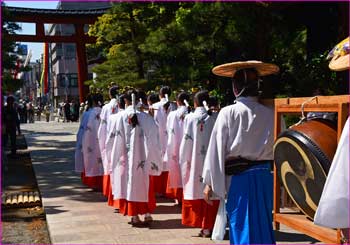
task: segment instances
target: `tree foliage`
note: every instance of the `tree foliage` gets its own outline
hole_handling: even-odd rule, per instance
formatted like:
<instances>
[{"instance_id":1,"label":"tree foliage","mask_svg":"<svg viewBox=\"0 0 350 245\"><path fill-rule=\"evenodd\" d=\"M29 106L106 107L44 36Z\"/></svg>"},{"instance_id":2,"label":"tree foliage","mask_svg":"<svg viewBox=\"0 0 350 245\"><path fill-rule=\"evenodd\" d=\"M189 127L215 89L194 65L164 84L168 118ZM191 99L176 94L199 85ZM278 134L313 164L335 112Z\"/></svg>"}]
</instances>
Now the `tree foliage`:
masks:
<instances>
[{"instance_id":1,"label":"tree foliage","mask_svg":"<svg viewBox=\"0 0 350 245\"><path fill-rule=\"evenodd\" d=\"M19 25L15 23L6 21L7 17L10 13L4 8L4 4L2 2L2 20L3 18L2 25L2 48L1 53L2 57L2 61L1 65L2 69L2 92L8 92L12 93L19 89L22 85L24 81L20 79L14 78L13 72L17 69L19 72L27 70L27 69L17 67L16 64L18 59L18 55L21 54L21 50L18 48L18 44L12 41L4 40L4 36L8 34L15 34L15 32L21 29ZM22 61L19 62L22 63Z\"/></svg>"},{"instance_id":2,"label":"tree foliage","mask_svg":"<svg viewBox=\"0 0 350 245\"><path fill-rule=\"evenodd\" d=\"M266 96L299 96L310 95L316 87L323 87L329 94L340 93L336 75L327 68L326 54L341 38L339 29L347 30L347 26L337 25L338 29L333 27L338 20L336 16L340 7L345 7L349 4L330 3L318 5L309 3L280 3L188 2L156 3L114 3L111 10L90 27L89 34L97 37L97 43L89 47L91 54L101 53L108 60L94 68L97 76L94 86L106 89L111 82L123 85L140 86L151 90L157 85L165 84L170 85L175 89L179 88L202 87L229 95L231 85L227 79L214 76L210 71L215 65L234 61L255 59L278 64L282 68L279 76L266 77L265 84ZM321 41L315 43L315 36L325 35ZM317 26L318 21L324 30L322 34ZM314 11L314 19L310 20L310 11ZM331 17L332 21L326 21Z\"/></svg>"}]
</instances>

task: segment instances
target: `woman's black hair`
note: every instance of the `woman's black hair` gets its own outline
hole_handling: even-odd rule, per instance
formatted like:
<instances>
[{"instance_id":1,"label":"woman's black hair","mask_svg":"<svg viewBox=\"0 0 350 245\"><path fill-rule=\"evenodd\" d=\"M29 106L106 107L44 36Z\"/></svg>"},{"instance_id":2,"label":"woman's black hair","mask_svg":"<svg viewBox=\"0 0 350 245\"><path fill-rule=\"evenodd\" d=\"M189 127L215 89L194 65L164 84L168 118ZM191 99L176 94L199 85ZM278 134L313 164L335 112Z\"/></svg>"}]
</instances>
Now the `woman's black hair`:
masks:
<instances>
[{"instance_id":1,"label":"woman's black hair","mask_svg":"<svg viewBox=\"0 0 350 245\"><path fill-rule=\"evenodd\" d=\"M184 101L185 99L188 103L190 99L190 95L187 92L183 91L184 92L180 92L177 96L177 101L178 101L180 105L185 105ZM191 107L189 105L187 108L188 113L192 112L191 111Z\"/></svg>"},{"instance_id":2,"label":"woman's black hair","mask_svg":"<svg viewBox=\"0 0 350 245\"><path fill-rule=\"evenodd\" d=\"M159 99L159 95L157 94L150 94L149 96L148 94L147 100L151 102L151 104L153 104L160 101Z\"/></svg>"},{"instance_id":3,"label":"woman's black hair","mask_svg":"<svg viewBox=\"0 0 350 245\"><path fill-rule=\"evenodd\" d=\"M208 104L209 108L213 107L217 107L218 105L218 100L216 96L210 96L209 99Z\"/></svg>"},{"instance_id":4,"label":"woman's black hair","mask_svg":"<svg viewBox=\"0 0 350 245\"><path fill-rule=\"evenodd\" d=\"M118 93L119 87L117 86L112 86L109 90L109 94L112 98L116 98Z\"/></svg>"},{"instance_id":5,"label":"woman's black hair","mask_svg":"<svg viewBox=\"0 0 350 245\"><path fill-rule=\"evenodd\" d=\"M135 96L136 102L138 99L137 93L135 89L131 89L127 91L125 95L125 99L129 101L130 102L132 102L132 94L136 95ZM130 117L129 118L129 124L131 124L134 129L139 123L138 122L137 114L135 113Z\"/></svg>"},{"instance_id":6,"label":"woman's black hair","mask_svg":"<svg viewBox=\"0 0 350 245\"><path fill-rule=\"evenodd\" d=\"M121 94L119 97L117 102L119 106L120 107L118 108L125 109L125 99L124 101L125 97L125 94Z\"/></svg>"},{"instance_id":7,"label":"woman's black hair","mask_svg":"<svg viewBox=\"0 0 350 245\"><path fill-rule=\"evenodd\" d=\"M93 103L93 98L92 94L88 94L86 99L87 101L87 107L86 111L88 111L91 107L92 109Z\"/></svg>"},{"instance_id":8,"label":"woman's black hair","mask_svg":"<svg viewBox=\"0 0 350 245\"><path fill-rule=\"evenodd\" d=\"M185 105L184 100L189 101L190 99L190 97L188 93L186 92L180 92L177 96L177 100L181 105Z\"/></svg>"},{"instance_id":9,"label":"woman's black hair","mask_svg":"<svg viewBox=\"0 0 350 245\"><path fill-rule=\"evenodd\" d=\"M142 100L142 103L146 105L147 103L147 95L144 90L140 89L138 89L136 90L137 94L137 97Z\"/></svg>"},{"instance_id":10,"label":"woman's black hair","mask_svg":"<svg viewBox=\"0 0 350 245\"><path fill-rule=\"evenodd\" d=\"M198 106L204 106L203 102L206 101L208 104L209 102L209 94L207 90L202 90L198 92L197 92L194 97L194 100ZM207 111L208 115L211 115L212 113L210 109Z\"/></svg>"},{"instance_id":11,"label":"woman's black hair","mask_svg":"<svg viewBox=\"0 0 350 245\"><path fill-rule=\"evenodd\" d=\"M169 97L171 94L171 88L168 86L164 86L162 87L161 88L159 94L160 92L160 96L164 97L166 93L167 94L168 94Z\"/></svg>"}]
</instances>

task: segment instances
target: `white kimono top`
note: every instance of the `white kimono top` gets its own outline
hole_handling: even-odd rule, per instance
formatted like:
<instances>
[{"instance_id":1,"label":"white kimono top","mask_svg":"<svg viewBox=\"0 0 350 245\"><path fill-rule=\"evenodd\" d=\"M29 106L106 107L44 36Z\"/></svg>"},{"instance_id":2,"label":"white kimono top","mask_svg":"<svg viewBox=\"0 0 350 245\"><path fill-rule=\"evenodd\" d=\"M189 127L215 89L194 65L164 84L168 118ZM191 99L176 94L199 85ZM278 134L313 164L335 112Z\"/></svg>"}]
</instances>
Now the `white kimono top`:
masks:
<instances>
[{"instance_id":1,"label":"white kimono top","mask_svg":"<svg viewBox=\"0 0 350 245\"><path fill-rule=\"evenodd\" d=\"M167 120L168 141L167 144L166 153L163 160L167 163L169 171L169 188L183 188L182 184L181 173L179 162L179 151L181 142L183 135L183 128L185 116L189 113L186 106L180 106L177 110L169 113Z\"/></svg>"},{"instance_id":2,"label":"white kimono top","mask_svg":"<svg viewBox=\"0 0 350 245\"><path fill-rule=\"evenodd\" d=\"M158 129L152 117L144 112L136 111L139 123L134 129L129 122L129 117L135 112L132 106L129 106L123 111L117 114L117 120L115 126L115 133L111 160L113 172L118 171L123 171L123 174L113 174L113 185L118 185L118 181L125 181L121 184L126 184L126 189L121 189L117 186L111 188L115 199L125 198L129 201L144 202L148 202L149 180L149 175L160 175L162 160L159 145ZM126 179L117 179L122 175Z\"/></svg>"},{"instance_id":3,"label":"white kimono top","mask_svg":"<svg viewBox=\"0 0 350 245\"><path fill-rule=\"evenodd\" d=\"M155 110L154 111L154 119L158 127L159 133L159 139L162 157L163 159L165 154L167 146L168 139L167 132L167 117L168 115L163 106L167 102L165 98L163 98L158 102L153 104L152 106ZM168 167L165 161L163 164L162 171L168 171ZM172 105L171 103L168 110L171 111L173 110Z\"/></svg>"},{"instance_id":4,"label":"white kimono top","mask_svg":"<svg viewBox=\"0 0 350 245\"><path fill-rule=\"evenodd\" d=\"M108 162L106 152L106 146L105 144L108 130L110 126L109 123L110 125L109 119L110 115L114 114L118 112L118 108L116 99L111 99L111 101L107 104L103 106L100 116L101 122L98 131L98 137L100 150L102 158L103 166L104 170L104 174L109 174L108 170L109 168L110 162Z\"/></svg>"},{"instance_id":5,"label":"white kimono top","mask_svg":"<svg viewBox=\"0 0 350 245\"><path fill-rule=\"evenodd\" d=\"M112 154L113 146L116 134L116 125L118 120L120 120L120 116L122 111L124 111L123 109L119 109L117 114L112 114L109 119L109 124L110 126L108 131L107 132L106 143L105 141L106 149L106 153L107 161L110 162L108 171L110 175L111 185L112 189L112 193L116 193L122 191L124 191L124 193L117 193L118 199L125 198L126 198L126 196L127 178L126 180L127 173L125 170L125 166L123 165L112 166ZM116 183L113 182L116 180Z\"/></svg>"},{"instance_id":6,"label":"white kimono top","mask_svg":"<svg viewBox=\"0 0 350 245\"><path fill-rule=\"evenodd\" d=\"M101 107L94 107L89 110L90 112L88 118L87 124L85 129L86 129L83 135L83 139L82 148L84 160L85 175L89 177L96 176L103 176L103 168L101 155L100 150L98 143L97 133L100 123L100 119Z\"/></svg>"},{"instance_id":7,"label":"white kimono top","mask_svg":"<svg viewBox=\"0 0 350 245\"><path fill-rule=\"evenodd\" d=\"M205 186L202 182L201 177L204 162L211 133L215 123L215 118L209 116L204 107L197 107L194 112L187 115L184 122L184 134L181 142L179 154L182 178L184 198L186 200L190 200L203 199L204 197L203 191Z\"/></svg>"},{"instance_id":8,"label":"white kimono top","mask_svg":"<svg viewBox=\"0 0 350 245\"><path fill-rule=\"evenodd\" d=\"M118 109L118 112L114 114L111 114L109 118L109 125L108 130L106 130L105 149L106 158L109 163L111 163L111 157L114 140L115 134L115 127L117 120L117 119L119 116L118 114L122 111L124 110L122 109ZM112 171L112 164L109 164L107 170L109 175Z\"/></svg>"},{"instance_id":9,"label":"white kimono top","mask_svg":"<svg viewBox=\"0 0 350 245\"><path fill-rule=\"evenodd\" d=\"M77 139L75 153L75 171L78 172L84 172L84 162L82 149L83 135L86 129L87 124L90 111L91 110L88 110L83 113L78 132L77 133Z\"/></svg>"},{"instance_id":10,"label":"white kimono top","mask_svg":"<svg viewBox=\"0 0 350 245\"><path fill-rule=\"evenodd\" d=\"M349 219L349 211L350 205L349 194L349 167L350 161L349 150L350 152L349 143L349 136L350 118L348 118L343 129L334 158L333 159L319 203L314 219L315 224L333 228L350 228Z\"/></svg>"},{"instance_id":11,"label":"white kimono top","mask_svg":"<svg viewBox=\"0 0 350 245\"><path fill-rule=\"evenodd\" d=\"M226 182L224 165L225 161L228 157L240 157L252 160L273 160L274 128L274 113L273 109L263 105L258 102L256 97L239 97L235 104L225 107L219 112L210 140L207 153L204 164L203 174L202 175L204 183L210 185L214 193L223 200L225 197L226 191ZM229 186L227 186L228 191Z\"/></svg>"}]
</instances>

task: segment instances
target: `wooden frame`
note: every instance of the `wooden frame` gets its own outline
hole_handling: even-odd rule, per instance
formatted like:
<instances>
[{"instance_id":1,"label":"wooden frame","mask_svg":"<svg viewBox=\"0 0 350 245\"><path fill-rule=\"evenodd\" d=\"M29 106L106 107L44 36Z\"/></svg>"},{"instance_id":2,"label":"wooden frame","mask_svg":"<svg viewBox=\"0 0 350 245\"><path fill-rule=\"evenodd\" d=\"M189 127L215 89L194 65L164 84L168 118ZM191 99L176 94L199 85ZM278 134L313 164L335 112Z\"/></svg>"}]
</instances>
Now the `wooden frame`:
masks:
<instances>
[{"instance_id":1,"label":"wooden frame","mask_svg":"<svg viewBox=\"0 0 350 245\"><path fill-rule=\"evenodd\" d=\"M301 107L304 102L308 101L304 107L304 112L338 112L338 120L337 124L338 128L337 135L337 140L339 141L340 136L348 115L349 109L350 95L341 95L337 96L318 96L312 100L312 97L275 99L274 102L275 111L274 122L275 127L274 130L275 141L281 130L281 116L285 114L301 114ZM316 239L326 243L335 243L340 244L341 235L339 229L337 230L323 227L316 225L302 214L280 213L280 198L281 188L276 168L274 164L274 225L276 230L279 230L280 223L290 227Z\"/></svg>"}]
</instances>

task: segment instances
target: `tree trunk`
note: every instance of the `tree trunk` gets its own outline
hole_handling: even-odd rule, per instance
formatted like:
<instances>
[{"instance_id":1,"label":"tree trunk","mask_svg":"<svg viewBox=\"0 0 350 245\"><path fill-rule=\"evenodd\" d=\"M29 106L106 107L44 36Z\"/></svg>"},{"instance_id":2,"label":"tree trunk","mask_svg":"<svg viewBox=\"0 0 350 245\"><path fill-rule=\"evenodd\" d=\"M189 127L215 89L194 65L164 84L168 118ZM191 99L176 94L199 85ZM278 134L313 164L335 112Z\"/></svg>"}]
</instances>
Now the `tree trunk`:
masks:
<instances>
[{"instance_id":1,"label":"tree trunk","mask_svg":"<svg viewBox=\"0 0 350 245\"><path fill-rule=\"evenodd\" d=\"M139 78L142 79L144 78L144 74L143 59L141 50L140 50L136 41L136 28L135 19L133 15L133 9L131 8L129 13L131 26L131 36L133 48L135 52L136 56L136 63L138 75Z\"/></svg>"}]
</instances>

